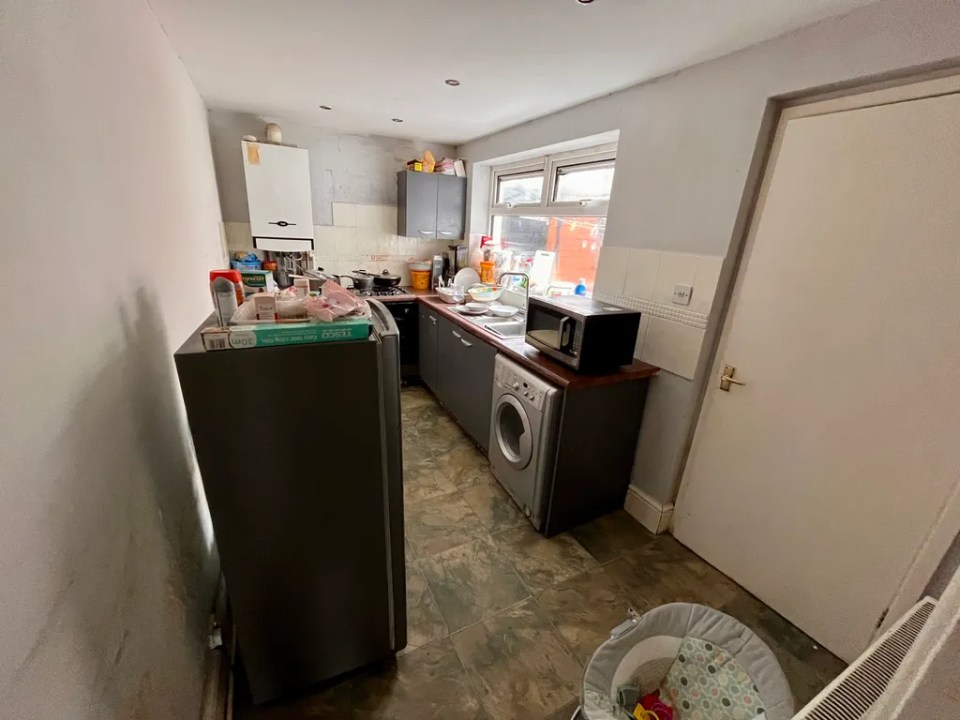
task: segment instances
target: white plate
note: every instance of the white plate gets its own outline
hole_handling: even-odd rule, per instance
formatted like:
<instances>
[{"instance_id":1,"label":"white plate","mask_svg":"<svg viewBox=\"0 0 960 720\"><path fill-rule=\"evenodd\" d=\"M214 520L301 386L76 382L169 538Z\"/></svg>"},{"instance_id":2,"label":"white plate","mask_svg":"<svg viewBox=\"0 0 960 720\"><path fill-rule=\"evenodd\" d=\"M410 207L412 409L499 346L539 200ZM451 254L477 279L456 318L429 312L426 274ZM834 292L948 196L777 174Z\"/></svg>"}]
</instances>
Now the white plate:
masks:
<instances>
[{"instance_id":1,"label":"white plate","mask_svg":"<svg viewBox=\"0 0 960 720\"><path fill-rule=\"evenodd\" d=\"M465 305L455 305L451 307L455 311L465 315L482 315L486 313L487 307L485 306L481 309L474 308L472 309Z\"/></svg>"},{"instance_id":2,"label":"white plate","mask_svg":"<svg viewBox=\"0 0 960 720\"><path fill-rule=\"evenodd\" d=\"M494 303L489 306L490 313L499 317L510 317L518 312L518 308L508 305Z\"/></svg>"},{"instance_id":3,"label":"white plate","mask_svg":"<svg viewBox=\"0 0 960 720\"><path fill-rule=\"evenodd\" d=\"M464 268L457 273L454 278L454 285L465 288L468 288L476 284L480 283L480 276L476 271L471 268Z\"/></svg>"}]
</instances>

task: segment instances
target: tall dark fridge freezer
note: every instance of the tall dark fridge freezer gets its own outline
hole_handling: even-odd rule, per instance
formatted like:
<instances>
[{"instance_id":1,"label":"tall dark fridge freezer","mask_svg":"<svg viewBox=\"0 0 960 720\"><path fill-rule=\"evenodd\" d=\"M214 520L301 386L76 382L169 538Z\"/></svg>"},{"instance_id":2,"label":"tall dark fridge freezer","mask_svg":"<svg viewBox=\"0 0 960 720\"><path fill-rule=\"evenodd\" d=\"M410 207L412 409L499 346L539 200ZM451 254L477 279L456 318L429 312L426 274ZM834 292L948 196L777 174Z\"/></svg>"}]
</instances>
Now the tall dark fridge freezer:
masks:
<instances>
[{"instance_id":1,"label":"tall dark fridge freezer","mask_svg":"<svg viewBox=\"0 0 960 720\"><path fill-rule=\"evenodd\" d=\"M406 646L406 627L398 336L394 320L381 303L370 301L374 329L367 340L205 352L197 331L174 355L238 636L238 645L255 703L284 696L387 657Z\"/></svg>"}]
</instances>

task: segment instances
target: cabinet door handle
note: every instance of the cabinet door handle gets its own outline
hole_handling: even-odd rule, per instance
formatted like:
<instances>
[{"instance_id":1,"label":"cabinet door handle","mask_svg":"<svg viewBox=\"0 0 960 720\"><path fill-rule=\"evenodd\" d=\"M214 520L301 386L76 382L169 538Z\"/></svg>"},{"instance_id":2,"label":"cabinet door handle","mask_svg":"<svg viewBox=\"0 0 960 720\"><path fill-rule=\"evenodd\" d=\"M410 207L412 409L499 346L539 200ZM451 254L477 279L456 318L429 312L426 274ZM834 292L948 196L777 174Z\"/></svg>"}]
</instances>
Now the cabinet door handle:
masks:
<instances>
[{"instance_id":1,"label":"cabinet door handle","mask_svg":"<svg viewBox=\"0 0 960 720\"><path fill-rule=\"evenodd\" d=\"M439 231L440 236L441 235L448 236L453 236L455 233L452 231Z\"/></svg>"},{"instance_id":2,"label":"cabinet door handle","mask_svg":"<svg viewBox=\"0 0 960 720\"><path fill-rule=\"evenodd\" d=\"M437 323L437 318L432 316L429 316L429 318L434 325L438 324Z\"/></svg>"},{"instance_id":3,"label":"cabinet door handle","mask_svg":"<svg viewBox=\"0 0 960 720\"><path fill-rule=\"evenodd\" d=\"M472 343L471 343L466 340L462 338L460 338L461 343L466 347L472 347Z\"/></svg>"},{"instance_id":4,"label":"cabinet door handle","mask_svg":"<svg viewBox=\"0 0 960 720\"><path fill-rule=\"evenodd\" d=\"M437 232L434 230L425 230L422 229L418 230L419 234L424 235L433 235Z\"/></svg>"},{"instance_id":5,"label":"cabinet door handle","mask_svg":"<svg viewBox=\"0 0 960 720\"><path fill-rule=\"evenodd\" d=\"M267 224L272 224L281 227L295 226L297 223L293 223L283 220L279 221L271 221Z\"/></svg>"},{"instance_id":6,"label":"cabinet door handle","mask_svg":"<svg viewBox=\"0 0 960 720\"><path fill-rule=\"evenodd\" d=\"M462 339L462 337L459 333L455 331L451 331L452 335L458 339Z\"/></svg>"}]
</instances>

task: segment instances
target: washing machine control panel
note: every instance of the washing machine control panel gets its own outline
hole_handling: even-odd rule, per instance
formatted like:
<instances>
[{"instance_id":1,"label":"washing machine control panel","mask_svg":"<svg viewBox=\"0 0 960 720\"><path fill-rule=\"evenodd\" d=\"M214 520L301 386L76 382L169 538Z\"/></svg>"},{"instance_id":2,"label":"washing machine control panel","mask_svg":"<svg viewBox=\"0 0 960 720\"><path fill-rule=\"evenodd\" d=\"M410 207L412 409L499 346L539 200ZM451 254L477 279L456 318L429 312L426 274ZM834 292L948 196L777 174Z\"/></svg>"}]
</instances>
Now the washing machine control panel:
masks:
<instances>
[{"instance_id":1,"label":"washing machine control panel","mask_svg":"<svg viewBox=\"0 0 960 720\"><path fill-rule=\"evenodd\" d=\"M543 410L545 399L546 391L542 384L509 368L498 366L495 378L497 385L501 388L512 392L515 396L533 406L538 410Z\"/></svg>"}]
</instances>

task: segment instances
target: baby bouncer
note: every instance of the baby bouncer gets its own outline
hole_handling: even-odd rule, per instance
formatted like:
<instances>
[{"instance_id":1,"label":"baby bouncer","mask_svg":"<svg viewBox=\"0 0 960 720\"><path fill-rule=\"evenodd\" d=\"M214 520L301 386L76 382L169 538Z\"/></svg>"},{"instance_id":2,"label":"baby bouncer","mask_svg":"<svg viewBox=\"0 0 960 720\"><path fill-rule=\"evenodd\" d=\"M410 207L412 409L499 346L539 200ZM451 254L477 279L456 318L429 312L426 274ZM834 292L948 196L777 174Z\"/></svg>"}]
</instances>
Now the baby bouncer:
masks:
<instances>
[{"instance_id":1,"label":"baby bouncer","mask_svg":"<svg viewBox=\"0 0 960 720\"><path fill-rule=\"evenodd\" d=\"M641 616L631 611L630 618L611 632L611 637L598 648L586 668L581 693L581 705L571 720L626 720L637 717L647 720L666 720L672 714L674 720L787 720L794 715L794 703L787 681L774 654L752 631L735 619L708 607L683 602L659 607ZM660 699L671 709L649 711L637 708L639 700L658 691Z\"/></svg>"}]
</instances>

